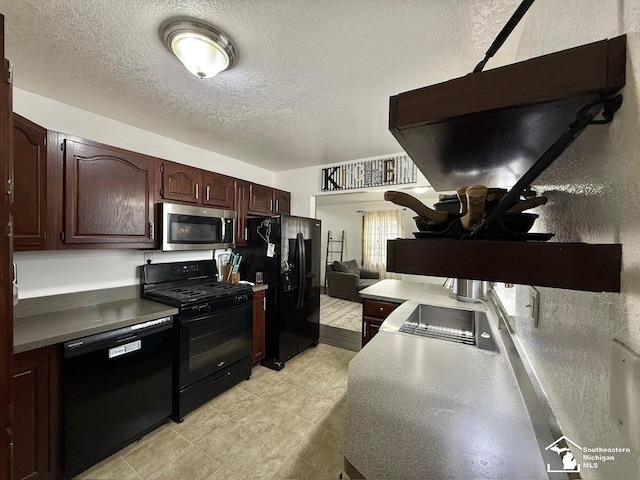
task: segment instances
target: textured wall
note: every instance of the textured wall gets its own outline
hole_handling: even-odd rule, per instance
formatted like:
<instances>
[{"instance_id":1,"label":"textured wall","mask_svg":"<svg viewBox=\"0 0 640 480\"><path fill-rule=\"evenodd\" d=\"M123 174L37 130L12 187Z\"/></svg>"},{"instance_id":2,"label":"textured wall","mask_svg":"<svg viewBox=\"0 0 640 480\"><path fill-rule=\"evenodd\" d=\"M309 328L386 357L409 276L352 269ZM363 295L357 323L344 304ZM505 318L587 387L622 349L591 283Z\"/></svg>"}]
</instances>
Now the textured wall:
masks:
<instances>
[{"instance_id":1,"label":"textured wall","mask_svg":"<svg viewBox=\"0 0 640 480\"><path fill-rule=\"evenodd\" d=\"M614 122L606 126L590 126L579 138L535 183L549 198L549 204L540 209L542 215L537 230L556 232L556 240L610 243L623 243L622 294L600 294L541 288L539 329L535 329L525 320L526 288L517 286L517 333L549 399L564 433L581 446L630 446L608 414L611 340L616 338L640 354L640 196L638 192L640 185L640 33L628 35L627 84L623 91L625 101ZM640 1L571 0L560 2L553 0L540 0L529 10L518 48L518 60L615 36L624 32L637 32L640 21ZM636 454L618 456L615 462L600 464L598 470L582 470L583 479L640 479L640 459Z\"/></svg>"}]
</instances>

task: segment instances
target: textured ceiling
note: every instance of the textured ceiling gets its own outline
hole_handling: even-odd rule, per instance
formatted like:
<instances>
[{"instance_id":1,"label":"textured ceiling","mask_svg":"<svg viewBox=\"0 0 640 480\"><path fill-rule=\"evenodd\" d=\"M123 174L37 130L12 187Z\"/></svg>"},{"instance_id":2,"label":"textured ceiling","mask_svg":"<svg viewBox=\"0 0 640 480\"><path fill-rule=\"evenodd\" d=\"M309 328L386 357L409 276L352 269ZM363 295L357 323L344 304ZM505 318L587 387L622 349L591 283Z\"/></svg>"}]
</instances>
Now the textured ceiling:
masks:
<instances>
[{"instance_id":1,"label":"textured ceiling","mask_svg":"<svg viewBox=\"0 0 640 480\"><path fill-rule=\"evenodd\" d=\"M0 12L6 16L6 55L14 63L15 86L132 125L275 171L394 153L402 150L387 129L388 96L469 73L520 1L516 0L136 0L0 0ZM200 80L186 71L161 43L160 24L175 16L206 20L231 35L239 53L237 66L213 79Z\"/></svg>"}]
</instances>

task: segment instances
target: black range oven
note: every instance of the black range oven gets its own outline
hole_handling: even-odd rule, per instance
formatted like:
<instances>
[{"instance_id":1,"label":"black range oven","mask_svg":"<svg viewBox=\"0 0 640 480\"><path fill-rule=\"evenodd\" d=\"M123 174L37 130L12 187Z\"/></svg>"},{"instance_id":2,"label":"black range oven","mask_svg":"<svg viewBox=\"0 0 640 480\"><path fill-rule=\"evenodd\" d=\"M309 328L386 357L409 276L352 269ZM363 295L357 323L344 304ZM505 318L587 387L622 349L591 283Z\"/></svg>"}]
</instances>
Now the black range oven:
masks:
<instances>
[{"instance_id":1,"label":"black range oven","mask_svg":"<svg viewBox=\"0 0 640 480\"><path fill-rule=\"evenodd\" d=\"M251 286L225 283L215 281L216 268L215 261L201 261L143 265L141 277L143 297L152 300L178 307L180 311L175 318L174 388L173 419L180 422L185 415L242 380L249 378L251 371L252 333L252 291Z\"/></svg>"}]
</instances>

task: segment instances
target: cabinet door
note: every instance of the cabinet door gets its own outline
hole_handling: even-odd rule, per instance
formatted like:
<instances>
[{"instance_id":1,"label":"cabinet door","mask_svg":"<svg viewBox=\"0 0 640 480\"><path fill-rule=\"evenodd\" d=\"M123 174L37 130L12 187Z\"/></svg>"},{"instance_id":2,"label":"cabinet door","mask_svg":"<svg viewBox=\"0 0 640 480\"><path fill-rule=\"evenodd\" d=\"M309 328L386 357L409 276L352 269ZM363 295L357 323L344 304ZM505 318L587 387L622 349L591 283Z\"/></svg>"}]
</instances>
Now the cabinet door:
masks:
<instances>
[{"instance_id":1,"label":"cabinet door","mask_svg":"<svg viewBox=\"0 0 640 480\"><path fill-rule=\"evenodd\" d=\"M265 357L265 310L266 306L265 297L265 291L254 292L253 309L253 364L257 363Z\"/></svg>"},{"instance_id":2,"label":"cabinet door","mask_svg":"<svg viewBox=\"0 0 640 480\"><path fill-rule=\"evenodd\" d=\"M13 123L13 145L15 188L15 200L13 208L14 216L14 250L34 250L46 248L47 202L47 150L46 146L47 130L18 115L14 114Z\"/></svg>"},{"instance_id":3,"label":"cabinet door","mask_svg":"<svg viewBox=\"0 0 640 480\"><path fill-rule=\"evenodd\" d=\"M162 197L167 200L174 200L196 204L201 203L201 171L196 168L170 162L163 162L161 166L162 176Z\"/></svg>"},{"instance_id":4,"label":"cabinet door","mask_svg":"<svg viewBox=\"0 0 640 480\"><path fill-rule=\"evenodd\" d=\"M230 210L234 208L235 180L234 178L211 172L203 172L203 183L204 189L202 203L208 205Z\"/></svg>"},{"instance_id":5,"label":"cabinet door","mask_svg":"<svg viewBox=\"0 0 640 480\"><path fill-rule=\"evenodd\" d=\"M54 477L58 427L58 406L57 359L55 346L14 355L13 372L14 436L14 460L13 479L43 480Z\"/></svg>"},{"instance_id":6,"label":"cabinet door","mask_svg":"<svg viewBox=\"0 0 640 480\"><path fill-rule=\"evenodd\" d=\"M289 192L278 190L274 190L273 205L273 212L279 214L283 214L287 215L290 214L290 201L291 197Z\"/></svg>"},{"instance_id":7,"label":"cabinet door","mask_svg":"<svg viewBox=\"0 0 640 480\"><path fill-rule=\"evenodd\" d=\"M153 159L111 147L87 141L65 139L65 244L106 244L116 246L118 242L141 247L154 247L153 230Z\"/></svg>"},{"instance_id":8,"label":"cabinet door","mask_svg":"<svg viewBox=\"0 0 640 480\"><path fill-rule=\"evenodd\" d=\"M235 197L236 227L236 246L243 246L247 244L246 220L248 208L249 191L250 185L248 182L240 180L236 180Z\"/></svg>"},{"instance_id":9,"label":"cabinet door","mask_svg":"<svg viewBox=\"0 0 640 480\"><path fill-rule=\"evenodd\" d=\"M263 214L264 213L268 214L272 213L273 203L273 189L271 188L253 184L251 184L249 190L249 213Z\"/></svg>"}]
</instances>

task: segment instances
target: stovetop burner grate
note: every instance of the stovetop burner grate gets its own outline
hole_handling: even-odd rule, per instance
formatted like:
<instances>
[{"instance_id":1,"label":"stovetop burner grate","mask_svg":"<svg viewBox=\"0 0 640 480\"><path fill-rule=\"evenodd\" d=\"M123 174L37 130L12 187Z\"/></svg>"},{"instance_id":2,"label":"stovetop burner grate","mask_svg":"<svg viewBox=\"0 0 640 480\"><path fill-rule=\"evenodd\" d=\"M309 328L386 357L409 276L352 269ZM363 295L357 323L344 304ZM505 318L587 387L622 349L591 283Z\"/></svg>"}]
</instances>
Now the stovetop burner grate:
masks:
<instances>
[{"instance_id":1,"label":"stovetop burner grate","mask_svg":"<svg viewBox=\"0 0 640 480\"><path fill-rule=\"evenodd\" d=\"M201 284L162 288L147 292L145 296L149 298L174 302L178 302L182 305L188 304L196 302L201 302L247 293L249 287L219 282Z\"/></svg>"}]
</instances>

